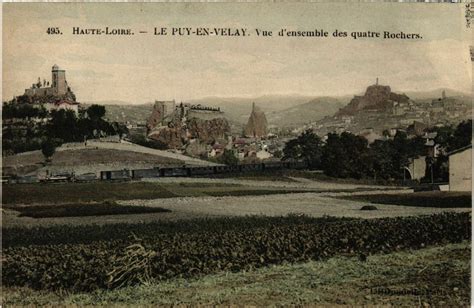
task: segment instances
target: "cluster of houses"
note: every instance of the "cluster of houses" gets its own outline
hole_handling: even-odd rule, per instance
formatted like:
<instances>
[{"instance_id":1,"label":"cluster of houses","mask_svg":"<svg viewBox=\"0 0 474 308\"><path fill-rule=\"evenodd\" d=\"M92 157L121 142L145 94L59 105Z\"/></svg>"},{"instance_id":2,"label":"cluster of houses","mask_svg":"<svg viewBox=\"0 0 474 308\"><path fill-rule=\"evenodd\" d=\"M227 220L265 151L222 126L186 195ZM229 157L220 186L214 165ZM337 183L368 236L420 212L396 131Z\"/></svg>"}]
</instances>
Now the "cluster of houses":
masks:
<instances>
[{"instance_id":1,"label":"cluster of houses","mask_svg":"<svg viewBox=\"0 0 474 308\"><path fill-rule=\"evenodd\" d=\"M208 157L218 157L223 154L226 149L232 151L237 158L241 161L251 160L255 159L264 160L274 158L279 158L284 147L284 141L278 139L275 135L269 134L268 138L239 137L229 137L227 144L215 143L208 152Z\"/></svg>"}]
</instances>

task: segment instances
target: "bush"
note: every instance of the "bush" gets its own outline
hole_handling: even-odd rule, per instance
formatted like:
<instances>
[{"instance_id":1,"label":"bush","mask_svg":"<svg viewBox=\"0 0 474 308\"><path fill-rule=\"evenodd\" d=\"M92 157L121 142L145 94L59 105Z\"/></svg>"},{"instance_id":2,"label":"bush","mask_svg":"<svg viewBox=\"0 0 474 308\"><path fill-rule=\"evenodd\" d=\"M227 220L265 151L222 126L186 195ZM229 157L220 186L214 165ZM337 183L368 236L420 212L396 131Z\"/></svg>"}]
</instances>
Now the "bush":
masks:
<instances>
[{"instance_id":1,"label":"bush","mask_svg":"<svg viewBox=\"0 0 474 308\"><path fill-rule=\"evenodd\" d=\"M377 207L370 205L365 205L367 206L363 206L360 210L365 210L363 211L370 210L378 210Z\"/></svg>"},{"instance_id":2,"label":"bush","mask_svg":"<svg viewBox=\"0 0 474 308\"><path fill-rule=\"evenodd\" d=\"M141 206L129 206L119 205L112 202L105 202L101 204L76 204L54 205L36 205L30 206L14 207L15 210L21 213L19 216L25 216L35 218L58 217L73 217L92 216L113 215L130 214L153 213L172 212L169 210L160 208Z\"/></svg>"},{"instance_id":3,"label":"bush","mask_svg":"<svg viewBox=\"0 0 474 308\"><path fill-rule=\"evenodd\" d=\"M49 139L45 141L44 141L41 146L42 153L44 156L46 161L50 161L51 158L54 154L56 150L56 143Z\"/></svg>"}]
</instances>

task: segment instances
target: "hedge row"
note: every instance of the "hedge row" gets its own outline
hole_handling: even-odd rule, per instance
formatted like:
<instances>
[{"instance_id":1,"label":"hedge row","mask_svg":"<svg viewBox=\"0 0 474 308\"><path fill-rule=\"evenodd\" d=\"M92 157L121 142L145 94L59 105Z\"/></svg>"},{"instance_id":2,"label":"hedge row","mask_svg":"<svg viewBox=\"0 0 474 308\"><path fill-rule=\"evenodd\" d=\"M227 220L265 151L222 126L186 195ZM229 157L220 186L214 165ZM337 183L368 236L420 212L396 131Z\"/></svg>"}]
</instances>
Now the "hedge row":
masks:
<instances>
[{"instance_id":1,"label":"hedge row","mask_svg":"<svg viewBox=\"0 0 474 308\"><path fill-rule=\"evenodd\" d=\"M219 232L233 230L247 230L267 227L273 225L283 226L287 225L312 224L354 220L354 218L323 217L317 218L301 215L292 215L281 217L255 216L208 218L202 218L174 221L159 221L147 223L124 223L110 224L70 225L61 225L26 227L9 227L3 229L2 237L3 248L34 245L79 244L86 244L98 241L105 241L127 239L132 234L141 238L148 237L154 237L159 234L190 233L194 233L203 231L214 232Z\"/></svg>"}]
</instances>

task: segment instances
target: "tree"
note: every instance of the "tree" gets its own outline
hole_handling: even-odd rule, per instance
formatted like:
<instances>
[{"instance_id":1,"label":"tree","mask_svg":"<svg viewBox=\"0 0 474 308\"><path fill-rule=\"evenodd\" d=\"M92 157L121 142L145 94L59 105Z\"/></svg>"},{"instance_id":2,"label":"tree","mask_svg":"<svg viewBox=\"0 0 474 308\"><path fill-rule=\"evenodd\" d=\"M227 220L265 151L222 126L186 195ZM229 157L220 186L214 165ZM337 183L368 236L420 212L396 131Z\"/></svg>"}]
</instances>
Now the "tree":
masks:
<instances>
[{"instance_id":1,"label":"tree","mask_svg":"<svg viewBox=\"0 0 474 308\"><path fill-rule=\"evenodd\" d=\"M100 121L99 120L103 117L104 117L106 112L105 107L106 106L96 105L98 104L93 104L88 108L86 112L88 117L94 122Z\"/></svg>"},{"instance_id":2,"label":"tree","mask_svg":"<svg viewBox=\"0 0 474 308\"><path fill-rule=\"evenodd\" d=\"M470 144L471 144L472 136L472 120L467 120L469 121L464 121L459 124L456 128L453 134L449 140L448 147L448 151L452 151L461 148Z\"/></svg>"},{"instance_id":3,"label":"tree","mask_svg":"<svg viewBox=\"0 0 474 308\"><path fill-rule=\"evenodd\" d=\"M298 159L302 156L302 151L301 146L298 141L298 139L291 139L286 143L284 148L283 151L283 160Z\"/></svg>"},{"instance_id":4,"label":"tree","mask_svg":"<svg viewBox=\"0 0 474 308\"><path fill-rule=\"evenodd\" d=\"M409 158L416 158L420 156L423 156L427 154L427 149L425 144L425 140L420 136L416 136L416 137L409 139L408 140L408 149L407 153Z\"/></svg>"},{"instance_id":5,"label":"tree","mask_svg":"<svg viewBox=\"0 0 474 308\"><path fill-rule=\"evenodd\" d=\"M283 152L280 150L278 149L274 151L273 156L276 158L282 158Z\"/></svg>"},{"instance_id":6,"label":"tree","mask_svg":"<svg viewBox=\"0 0 474 308\"><path fill-rule=\"evenodd\" d=\"M53 140L49 139L46 139L41 145L42 154L44 155L46 163L51 161L51 158L54 154L56 150L56 144Z\"/></svg>"},{"instance_id":7,"label":"tree","mask_svg":"<svg viewBox=\"0 0 474 308\"><path fill-rule=\"evenodd\" d=\"M48 114L44 106L40 105L36 105L28 103L3 103L2 118L5 119L19 118L21 119L38 117L39 118L45 118Z\"/></svg>"},{"instance_id":8,"label":"tree","mask_svg":"<svg viewBox=\"0 0 474 308\"><path fill-rule=\"evenodd\" d=\"M307 130L298 137L287 142L283 150L283 160L304 160L308 165L310 169L315 169L321 167L322 145L321 138L317 135L311 130Z\"/></svg>"},{"instance_id":9,"label":"tree","mask_svg":"<svg viewBox=\"0 0 474 308\"><path fill-rule=\"evenodd\" d=\"M388 179L396 177L397 172L394 167L394 159L397 155L394 149L392 140L383 141L377 140L370 146L369 153L370 151L371 171L371 175L375 178L379 178Z\"/></svg>"},{"instance_id":10,"label":"tree","mask_svg":"<svg viewBox=\"0 0 474 308\"><path fill-rule=\"evenodd\" d=\"M368 145L367 141L364 137L357 136L347 132L345 132L340 135L334 134L329 134L323 151L322 160L322 168L325 174L329 176L340 177L345 178L349 177L356 178L361 178L370 173L370 165Z\"/></svg>"},{"instance_id":11,"label":"tree","mask_svg":"<svg viewBox=\"0 0 474 308\"><path fill-rule=\"evenodd\" d=\"M51 119L48 125L48 136L51 138L58 138L63 140L63 142L68 142L81 141L83 138L83 134L79 131L78 126L78 121L75 112L71 110L66 110L63 109L59 110L55 110L51 111Z\"/></svg>"},{"instance_id":12,"label":"tree","mask_svg":"<svg viewBox=\"0 0 474 308\"><path fill-rule=\"evenodd\" d=\"M237 157L235 156L233 151L228 149L224 149L224 151L222 155L217 158L217 161L220 163L227 165L237 165L239 161Z\"/></svg>"}]
</instances>

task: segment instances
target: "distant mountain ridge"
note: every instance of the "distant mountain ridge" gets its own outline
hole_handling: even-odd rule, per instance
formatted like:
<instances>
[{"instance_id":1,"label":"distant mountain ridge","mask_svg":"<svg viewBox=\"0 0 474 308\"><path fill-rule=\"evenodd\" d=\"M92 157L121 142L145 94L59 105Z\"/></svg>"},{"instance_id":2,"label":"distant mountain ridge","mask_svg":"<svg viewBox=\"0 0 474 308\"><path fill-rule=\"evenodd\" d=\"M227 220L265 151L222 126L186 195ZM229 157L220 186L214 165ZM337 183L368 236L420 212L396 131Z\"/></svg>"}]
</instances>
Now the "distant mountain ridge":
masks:
<instances>
[{"instance_id":1,"label":"distant mountain ridge","mask_svg":"<svg viewBox=\"0 0 474 308\"><path fill-rule=\"evenodd\" d=\"M278 127L289 127L298 126L320 120L327 116L331 116L348 103L350 97L342 97L338 98L328 97L317 97L305 103L281 110L272 112L267 115L269 124Z\"/></svg>"},{"instance_id":2,"label":"distant mountain ridge","mask_svg":"<svg viewBox=\"0 0 474 308\"><path fill-rule=\"evenodd\" d=\"M311 96L292 95L263 95L265 96L251 97L210 97L187 101L190 103L195 104L199 104L212 107L220 107L221 109L231 121L235 123L246 124L252 110L252 104L255 103L263 112L268 113L285 109L306 103L316 97Z\"/></svg>"},{"instance_id":3,"label":"distant mountain ridge","mask_svg":"<svg viewBox=\"0 0 474 308\"><path fill-rule=\"evenodd\" d=\"M106 109L106 113L105 117L111 121L125 122L127 121L133 123L145 123L147 118L149 117L152 112L153 108L153 104L149 103L150 104L132 105L114 105L112 104L108 105L104 105Z\"/></svg>"},{"instance_id":4,"label":"distant mountain ridge","mask_svg":"<svg viewBox=\"0 0 474 308\"><path fill-rule=\"evenodd\" d=\"M317 121L327 116L334 116L338 110L348 104L354 95L338 96L312 96L295 94L293 95L265 95L253 97L219 97L213 96L189 100L185 101L188 103L212 107L220 107L225 113L226 118L235 125L245 125L250 115L253 101L264 112L267 118L269 126L285 127L296 126L311 122ZM95 104L105 105L107 112L106 117L114 121L145 122L148 117L151 113L153 108L153 103L140 104L136 104L119 100L106 100L108 101L85 102L86 105ZM443 89L448 97L462 97L465 99L470 99L470 94L444 88L426 91L407 91L393 90L393 92L408 96L410 99L430 101L440 97Z\"/></svg>"},{"instance_id":5,"label":"distant mountain ridge","mask_svg":"<svg viewBox=\"0 0 474 308\"><path fill-rule=\"evenodd\" d=\"M447 88L437 88L439 89L435 89L427 91L396 91L394 92L402 93L406 94L409 97L414 100L435 99L441 97L443 91L445 91L447 97L471 97L471 94Z\"/></svg>"}]
</instances>

